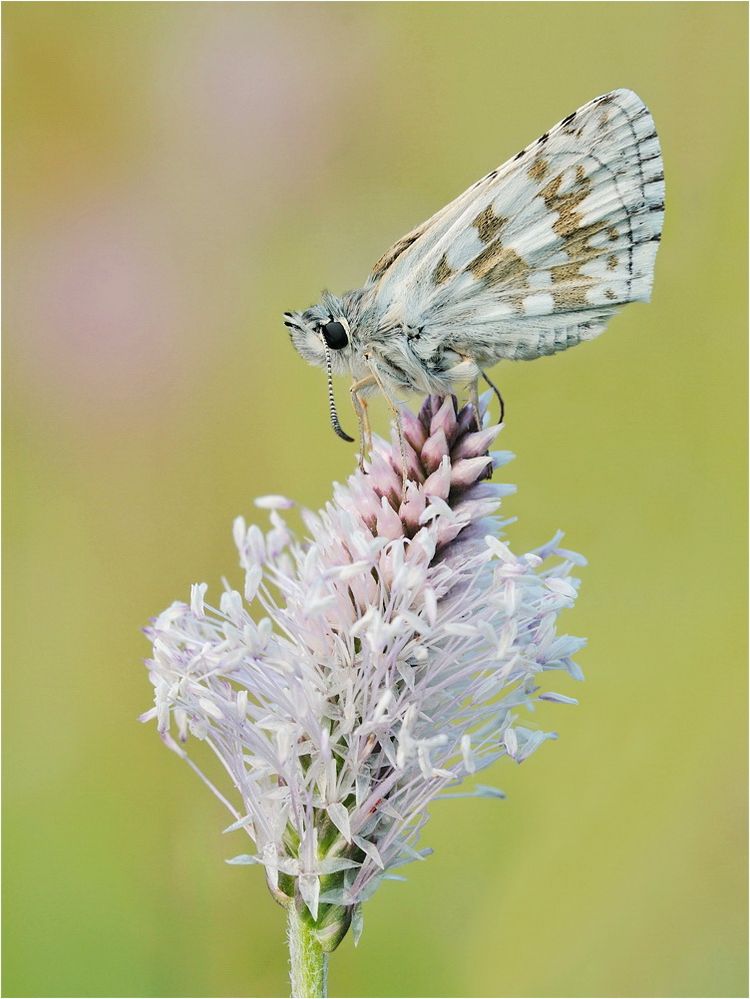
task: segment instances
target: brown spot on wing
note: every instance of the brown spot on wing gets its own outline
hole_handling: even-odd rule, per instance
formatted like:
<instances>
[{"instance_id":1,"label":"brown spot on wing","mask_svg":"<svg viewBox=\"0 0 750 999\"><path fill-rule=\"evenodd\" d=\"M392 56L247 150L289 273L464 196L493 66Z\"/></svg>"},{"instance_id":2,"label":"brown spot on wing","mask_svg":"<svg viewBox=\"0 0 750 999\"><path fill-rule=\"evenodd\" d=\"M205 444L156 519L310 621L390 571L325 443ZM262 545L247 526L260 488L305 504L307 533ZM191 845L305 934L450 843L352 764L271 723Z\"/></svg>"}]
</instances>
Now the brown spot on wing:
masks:
<instances>
[{"instance_id":1,"label":"brown spot on wing","mask_svg":"<svg viewBox=\"0 0 750 999\"><path fill-rule=\"evenodd\" d=\"M371 277L376 278L380 278L392 265L399 256L406 250L422 235L426 228L425 226L420 226L409 233L396 242L376 263L371 272Z\"/></svg>"},{"instance_id":2,"label":"brown spot on wing","mask_svg":"<svg viewBox=\"0 0 750 999\"><path fill-rule=\"evenodd\" d=\"M439 285L446 281L454 273L447 262L446 254L444 252L433 272L432 277L435 284Z\"/></svg>"},{"instance_id":3,"label":"brown spot on wing","mask_svg":"<svg viewBox=\"0 0 750 999\"><path fill-rule=\"evenodd\" d=\"M565 239L580 229L583 216L577 209L581 203L590 193L592 189L592 182L580 164L576 169L576 182L571 190L563 194L559 193L563 178L562 173L551 180L540 192L547 208L552 212L557 212L558 217L553 224L553 230Z\"/></svg>"},{"instance_id":4,"label":"brown spot on wing","mask_svg":"<svg viewBox=\"0 0 750 999\"><path fill-rule=\"evenodd\" d=\"M602 256L603 251L601 247L592 245L590 241L594 236L601 232L604 227L604 223L600 221L576 228L565 240L564 250L571 259L576 259L582 263Z\"/></svg>"},{"instance_id":5,"label":"brown spot on wing","mask_svg":"<svg viewBox=\"0 0 750 999\"><path fill-rule=\"evenodd\" d=\"M555 308L562 310L572 310L587 306L586 289L592 286L595 282L593 278L582 273L581 268L585 260L581 259L565 264L551 266L550 271L553 285L552 294Z\"/></svg>"},{"instance_id":6,"label":"brown spot on wing","mask_svg":"<svg viewBox=\"0 0 750 999\"><path fill-rule=\"evenodd\" d=\"M496 215L491 204L476 215L471 224L476 228L479 236L483 243L488 244L492 242L500 231L507 224L508 219L502 216Z\"/></svg>"},{"instance_id":7,"label":"brown spot on wing","mask_svg":"<svg viewBox=\"0 0 750 999\"><path fill-rule=\"evenodd\" d=\"M550 207L550 203L554 201L562 184L563 178L563 174L561 173L551 179L539 193L548 207Z\"/></svg>"},{"instance_id":8,"label":"brown spot on wing","mask_svg":"<svg viewBox=\"0 0 750 999\"><path fill-rule=\"evenodd\" d=\"M616 228L601 220L584 225L582 213L578 210L580 205L590 194L593 184L582 165L578 164L575 171L575 181L571 189L562 194L560 192L564 177L562 173L551 179L542 189L540 193L549 211L557 213L557 217L553 223L552 228L564 241L564 250L572 261L576 261L580 264L599 257L603 254L602 248L591 244L591 239L604 230L611 241L619 239L619 234ZM586 283L592 283L589 278Z\"/></svg>"},{"instance_id":9,"label":"brown spot on wing","mask_svg":"<svg viewBox=\"0 0 750 999\"><path fill-rule=\"evenodd\" d=\"M559 265L553 265L550 269L551 278L553 283L557 283L580 279L591 280L583 276L580 270L583 260Z\"/></svg>"},{"instance_id":10,"label":"brown spot on wing","mask_svg":"<svg viewBox=\"0 0 750 999\"><path fill-rule=\"evenodd\" d=\"M468 269L477 277L484 280L491 285L504 285L508 287L524 287L531 269L527 262L515 251L502 245L499 239L488 246L475 257Z\"/></svg>"},{"instance_id":11,"label":"brown spot on wing","mask_svg":"<svg viewBox=\"0 0 750 999\"><path fill-rule=\"evenodd\" d=\"M564 311L574 310L587 307L590 304L586 296L586 287L578 286L555 288L552 292L554 303L556 308Z\"/></svg>"},{"instance_id":12,"label":"brown spot on wing","mask_svg":"<svg viewBox=\"0 0 750 999\"><path fill-rule=\"evenodd\" d=\"M549 162L540 156L537 156L527 170L528 177L535 182L541 182L549 170Z\"/></svg>"}]
</instances>

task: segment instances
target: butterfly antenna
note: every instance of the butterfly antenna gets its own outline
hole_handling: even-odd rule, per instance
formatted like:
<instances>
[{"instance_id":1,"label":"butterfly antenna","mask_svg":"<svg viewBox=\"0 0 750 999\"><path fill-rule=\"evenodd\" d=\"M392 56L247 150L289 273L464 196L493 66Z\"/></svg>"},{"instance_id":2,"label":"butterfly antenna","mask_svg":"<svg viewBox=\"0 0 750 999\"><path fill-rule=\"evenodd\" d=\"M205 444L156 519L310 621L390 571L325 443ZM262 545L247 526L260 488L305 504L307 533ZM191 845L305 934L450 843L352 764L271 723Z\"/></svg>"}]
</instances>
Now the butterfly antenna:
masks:
<instances>
[{"instance_id":1,"label":"butterfly antenna","mask_svg":"<svg viewBox=\"0 0 750 999\"><path fill-rule=\"evenodd\" d=\"M332 370L330 352L329 348L325 345L325 351L327 378L329 410L331 424L335 433L343 440L349 442L355 441L342 428L339 421L336 409L332 377Z\"/></svg>"},{"instance_id":2,"label":"butterfly antenna","mask_svg":"<svg viewBox=\"0 0 750 999\"><path fill-rule=\"evenodd\" d=\"M483 379L494 393L498 400L500 409L498 422L503 423L505 411L505 406L503 398L499 390L486 374L483 370L481 373Z\"/></svg>"}]
</instances>

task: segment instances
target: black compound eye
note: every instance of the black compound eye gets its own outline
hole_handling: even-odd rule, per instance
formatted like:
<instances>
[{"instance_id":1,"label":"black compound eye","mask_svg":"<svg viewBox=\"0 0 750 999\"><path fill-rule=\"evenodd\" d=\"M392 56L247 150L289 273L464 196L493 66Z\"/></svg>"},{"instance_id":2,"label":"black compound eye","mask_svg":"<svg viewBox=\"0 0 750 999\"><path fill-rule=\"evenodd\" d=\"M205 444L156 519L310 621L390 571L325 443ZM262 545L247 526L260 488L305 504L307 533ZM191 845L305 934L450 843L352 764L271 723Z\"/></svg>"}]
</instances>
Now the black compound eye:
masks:
<instances>
[{"instance_id":1,"label":"black compound eye","mask_svg":"<svg viewBox=\"0 0 750 999\"><path fill-rule=\"evenodd\" d=\"M329 348L336 350L340 350L348 345L348 337L343 324L337 321L332 321L323 325L321 329L324 339Z\"/></svg>"}]
</instances>

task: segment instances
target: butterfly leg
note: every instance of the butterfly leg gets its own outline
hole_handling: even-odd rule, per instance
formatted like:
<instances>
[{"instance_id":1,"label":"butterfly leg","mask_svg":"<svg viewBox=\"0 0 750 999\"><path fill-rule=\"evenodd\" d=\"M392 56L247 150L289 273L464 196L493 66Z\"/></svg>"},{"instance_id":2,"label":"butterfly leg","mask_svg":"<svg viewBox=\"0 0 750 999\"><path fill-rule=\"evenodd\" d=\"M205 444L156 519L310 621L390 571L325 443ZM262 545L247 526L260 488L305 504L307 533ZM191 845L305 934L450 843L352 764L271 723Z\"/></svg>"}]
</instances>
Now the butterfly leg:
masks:
<instances>
[{"instance_id":1,"label":"butterfly leg","mask_svg":"<svg viewBox=\"0 0 750 999\"><path fill-rule=\"evenodd\" d=\"M376 377L370 375L353 383L350 389L352 401L358 421L360 444L360 469L364 472L364 460L365 452L370 452L372 445L371 432L366 401L360 394L362 390L377 384Z\"/></svg>"},{"instance_id":2,"label":"butterfly leg","mask_svg":"<svg viewBox=\"0 0 750 999\"><path fill-rule=\"evenodd\" d=\"M370 453L372 449L372 433L369 418L368 406L366 397L360 400L362 406L364 421L364 430L365 446L368 453Z\"/></svg>"},{"instance_id":3,"label":"butterfly leg","mask_svg":"<svg viewBox=\"0 0 750 999\"><path fill-rule=\"evenodd\" d=\"M481 417L479 401L478 386L478 378L475 378L471 383L469 395L469 400L473 407L478 428L481 428Z\"/></svg>"}]
</instances>

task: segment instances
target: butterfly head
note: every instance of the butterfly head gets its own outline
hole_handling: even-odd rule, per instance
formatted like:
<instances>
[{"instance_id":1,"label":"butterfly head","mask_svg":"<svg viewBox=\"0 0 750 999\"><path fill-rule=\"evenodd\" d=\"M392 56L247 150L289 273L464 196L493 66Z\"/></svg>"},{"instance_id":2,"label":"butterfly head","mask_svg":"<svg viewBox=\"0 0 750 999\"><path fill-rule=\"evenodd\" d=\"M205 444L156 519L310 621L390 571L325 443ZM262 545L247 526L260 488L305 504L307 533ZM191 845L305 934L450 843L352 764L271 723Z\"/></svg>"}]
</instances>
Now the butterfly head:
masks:
<instances>
[{"instance_id":1,"label":"butterfly head","mask_svg":"<svg viewBox=\"0 0 750 999\"><path fill-rule=\"evenodd\" d=\"M323 302L303 312L289 312L284 314L284 323L288 329L293 346L307 362L324 368L329 361L334 373L340 374L351 371L352 339L350 325L340 301L331 296L326 295Z\"/></svg>"},{"instance_id":2,"label":"butterfly head","mask_svg":"<svg viewBox=\"0 0 750 999\"><path fill-rule=\"evenodd\" d=\"M340 427L334 401L332 375L351 372L353 352L351 329L340 302L330 295L325 295L323 303L301 313L284 313L284 323L288 329L293 346L308 363L325 368L327 373L329 406L332 425L337 435L348 441L353 441Z\"/></svg>"},{"instance_id":3,"label":"butterfly head","mask_svg":"<svg viewBox=\"0 0 750 999\"><path fill-rule=\"evenodd\" d=\"M310 315L311 309L304 313L284 313L284 322L289 330L290 338L295 349L309 363L322 367L326 367L326 353L330 355L333 369L337 374L350 370L346 360L351 344L349 323L343 315L337 318L327 315L322 317Z\"/></svg>"}]
</instances>

